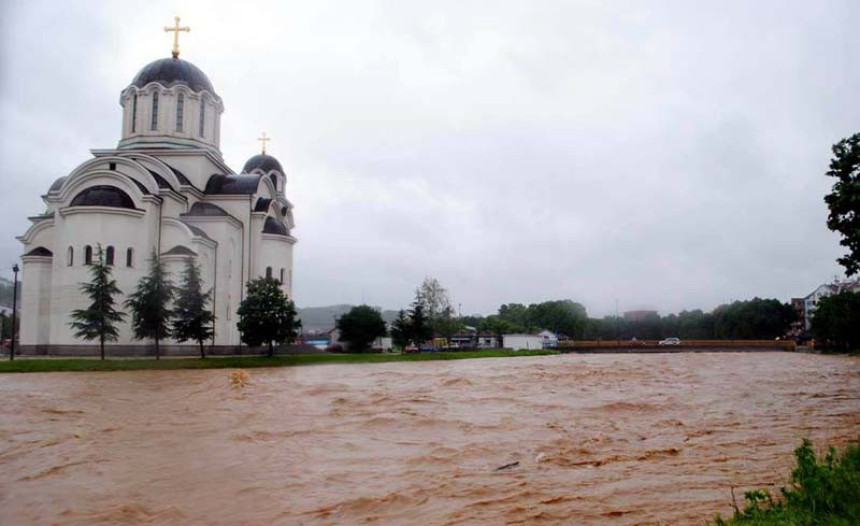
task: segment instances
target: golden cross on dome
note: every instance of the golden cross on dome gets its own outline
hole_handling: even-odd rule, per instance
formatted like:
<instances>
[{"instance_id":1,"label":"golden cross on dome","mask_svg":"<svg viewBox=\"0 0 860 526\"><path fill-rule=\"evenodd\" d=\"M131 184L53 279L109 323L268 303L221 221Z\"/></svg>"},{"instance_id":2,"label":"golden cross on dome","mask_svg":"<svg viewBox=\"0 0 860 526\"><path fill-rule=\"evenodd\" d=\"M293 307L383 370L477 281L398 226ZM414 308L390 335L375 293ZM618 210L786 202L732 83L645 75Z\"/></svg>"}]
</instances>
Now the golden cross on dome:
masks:
<instances>
[{"instance_id":1,"label":"golden cross on dome","mask_svg":"<svg viewBox=\"0 0 860 526\"><path fill-rule=\"evenodd\" d=\"M175 15L175 27L164 27L164 32L174 32L174 43L173 47L172 54L174 58L178 58L179 54L179 42L178 40L180 31L190 32L190 27L180 27L180 17Z\"/></svg>"},{"instance_id":2,"label":"golden cross on dome","mask_svg":"<svg viewBox=\"0 0 860 526\"><path fill-rule=\"evenodd\" d=\"M268 137L266 137L266 133L262 131L262 135L260 138L256 139L262 143L262 154L266 154L266 142L271 141L272 139Z\"/></svg>"}]
</instances>

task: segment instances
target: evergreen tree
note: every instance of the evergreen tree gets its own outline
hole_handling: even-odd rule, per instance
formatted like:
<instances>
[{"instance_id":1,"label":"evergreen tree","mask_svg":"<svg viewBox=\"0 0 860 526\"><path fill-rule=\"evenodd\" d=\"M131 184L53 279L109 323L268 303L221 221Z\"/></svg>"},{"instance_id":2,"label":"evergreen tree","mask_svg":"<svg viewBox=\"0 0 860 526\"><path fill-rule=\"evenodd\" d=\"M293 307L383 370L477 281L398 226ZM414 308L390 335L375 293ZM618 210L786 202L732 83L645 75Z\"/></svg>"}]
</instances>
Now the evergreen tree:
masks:
<instances>
[{"instance_id":1,"label":"evergreen tree","mask_svg":"<svg viewBox=\"0 0 860 526\"><path fill-rule=\"evenodd\" d=\"M418 347L433 336L433 332L421 302L417 299L409 313L409 324L410 328L409 335L413 343Z\"/></svg>"},{"instance_id":2,"label":"evergreen tree","mask_svg":"<svg viewBox=\"0 0 860 526\"><path fill-rule=\"evenodd\" d=\"M240 305L238 311L239 320L237 324L243 342L250 346L257 346L267 343L270 357L274 355L273 343L292 343L298 335L298 331L301 326L301 321L297 319L297 313L293 302L287 299L278 280L271 277L259 277L247 283L247 293Z\"/></svg>"},{"instance_id":3,"label":"evergreen tree","mask_svg":"<svg viewBox=\"0 0 860 526\"><path fill-rule=\"evenodd\" d=\"M827 221L827 227L831 230L840 233L842 237L840 244L848 248L848 253L837 260L844 268L848 277L860 272L860 132L850 137L842 140L832 147L833 157L830 164L830 169L826 175L837 178L831 193L824 197L830 211Z\"/></svg>"},{"instance_id":4,"label":"evergreen tree","mask_svg":"<svg viewBox=\"0 0 860 526\"><path fill-rule=\"evenodd\" d=\"M169 306L175 294L175 289L163 264L153 249L150 258L150 265L149 274L145 276L139 281L136 291L130 295L126 303L132 314L132 326L134 338L139 340L148 339L154 339L157 360L160 359L160 340L170 335L170 320L173 313Z\"/></svg>"},{"instance_id":5,"label":"evergreen tree","mask_svg":"<svg viewBox=\"0 0 860 526\"><path fill-rule=\"evenodd\" d=\"M116 341L118 337L118 329L116 325L124 320L125 314L116 310L114 296L122 293L111 276L111 267L106 264L102 247L98 244L95 263L91 265L92 282L81 284L81 291L92 301L88 309L79 309L72 311L70 316L73 321L69 323L76 337L89 341L99 339L101 360L105 360L105 352L104 345L106 341Z\"/></svg>"},{"instance_id":6,"label":"evergreen tree","mask_svg":"<svg viewBox=\"0 0 860 526\"><path fill-rule=\"evenodd\" d=\"M172 329L172 335L177 342L183 342L189 340L199 343L201 358L205 358L204 342L212 337L214 333L212 325L214 321L214 313L206 307L212 297L212 288L203 294L200 268L193 258L189 256L186 260L186 265L181 278L181 283L177 290L176 300L174 306L174 317Z\"/></svg>"},{"instance_id":7,"label":"evergreen tree","mask_svg":"<svg viewBox=\"0 0 860 526\"><path fill-rule=\"evenodd\" d=\"M411 328L409 320L406 315L405 311L401 309L398 314L397 318L393 322L391 326L391 333L393 344L402 349L408 345L411 340Z\"/></svg>"}]
</instances>

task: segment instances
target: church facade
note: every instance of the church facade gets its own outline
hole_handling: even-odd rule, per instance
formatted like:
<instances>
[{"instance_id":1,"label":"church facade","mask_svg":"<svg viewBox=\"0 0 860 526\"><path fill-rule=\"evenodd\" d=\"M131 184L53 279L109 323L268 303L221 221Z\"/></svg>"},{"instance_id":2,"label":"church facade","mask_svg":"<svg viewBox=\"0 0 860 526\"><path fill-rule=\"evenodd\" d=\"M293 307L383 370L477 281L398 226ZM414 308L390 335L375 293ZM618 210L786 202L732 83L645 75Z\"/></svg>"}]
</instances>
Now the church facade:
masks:
<instances>
[{"instance_id":1,"label":"church facade","mask_svg":"<svg viewBox=\"0 0 860 526\"><path fill-rule=\"evenodd\" d=\"M53 183L42 197L47 210L30 218L32 225L19 239L23 245L20 345L21 353L80 353L93 346L76 338L69 324L71 311L86 307L89 300L81 293L81 283L91 280L90 267L100 245L122 294L116 298L121 304L147 273L152 252L165 263L176 285L187 258L194 257L201 266L204 287L213 289L212 304L216 319L213 346L231 349L240 344L236 313L244 294L246 281L262 276L278 278L287 296L292 299L294 229L293 206L285 195L286 175L278 160L264 152L249 159L238 174L225 165L220 149L220 119L225 106L206 75L190 62L180 59L176 48L172 56L147 64L121 93L122 135L116 148L91 150L93 157ZM132 340L129 315L120 328L120 338L107 349L144 354L152 342Z\"/></svg>"}]
</instances>

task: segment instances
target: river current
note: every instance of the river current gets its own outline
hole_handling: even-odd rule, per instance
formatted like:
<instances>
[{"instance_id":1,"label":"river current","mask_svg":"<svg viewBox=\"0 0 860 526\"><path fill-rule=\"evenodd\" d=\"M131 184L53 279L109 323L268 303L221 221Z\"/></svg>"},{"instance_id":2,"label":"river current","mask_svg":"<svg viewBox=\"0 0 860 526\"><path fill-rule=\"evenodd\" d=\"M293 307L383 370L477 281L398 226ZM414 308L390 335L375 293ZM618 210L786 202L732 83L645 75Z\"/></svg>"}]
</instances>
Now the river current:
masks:
<instances>
[{"instance_id":1,"label":"river current","mask_svg":"<svg viewBox=\"0 0 860 526\"><path fill-rule=\"evenodd\" d=\"M180 524L184 525L329 524L707 524L716 512L731 514L733 487L740 505L744 489L784 485L793 461L792 450L807 436L818 446L860 441L860 358L760 352L620 355L577 355L377 364L331 365L252 370L246 387L232 386L228 370L18 374L0 375L0 524Z\"/></svg>"}]
</instances>

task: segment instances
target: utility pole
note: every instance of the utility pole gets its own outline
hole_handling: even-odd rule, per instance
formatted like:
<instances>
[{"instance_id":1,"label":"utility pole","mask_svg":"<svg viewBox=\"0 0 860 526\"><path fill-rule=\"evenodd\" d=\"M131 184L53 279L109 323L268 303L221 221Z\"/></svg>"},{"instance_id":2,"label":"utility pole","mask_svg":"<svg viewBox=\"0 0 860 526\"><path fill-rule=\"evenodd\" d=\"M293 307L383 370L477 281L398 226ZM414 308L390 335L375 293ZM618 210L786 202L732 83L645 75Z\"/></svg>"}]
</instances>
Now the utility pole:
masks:
<instances>
[{"instance_id":1,"label":"utility pole","mask_svg":"<svg viewBox=\"0 0 860 526\"><path fill-rule=\"evenodd\" d=\"M12 329L10 349L10 361L14 361L16 338L16 329L17 307L17 299L18 277L19 268L17 264L14 264L12 269L14 274L13 301L13 306Z\"/></svg>"}]
</instances>

